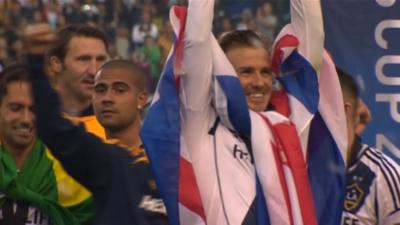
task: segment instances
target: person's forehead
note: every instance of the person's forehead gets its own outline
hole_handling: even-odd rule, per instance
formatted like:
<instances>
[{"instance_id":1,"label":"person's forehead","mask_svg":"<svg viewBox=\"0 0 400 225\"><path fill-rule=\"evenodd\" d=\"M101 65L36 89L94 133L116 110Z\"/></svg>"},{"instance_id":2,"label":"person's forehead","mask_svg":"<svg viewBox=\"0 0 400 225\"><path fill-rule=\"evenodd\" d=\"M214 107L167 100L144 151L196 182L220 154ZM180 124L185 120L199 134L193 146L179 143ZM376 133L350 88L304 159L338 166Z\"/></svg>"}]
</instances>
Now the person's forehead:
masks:
<instances>
[{"instance_id":1,"label":"person's forehead","mask_svg":"<svg viewBox=\"0 0 400 225\"><path fill-rule=\"evenodd\" d=\"M10 101L26 101L30 103L32 102L32 97L31 88L28 82L26 81L14 81L7 84L7 92L5 96L4 95L3 100L6 99Z\"/></svg>"},{"instance_id":2,"label":"person's forehead","mask_svg":"<svg viewBox=\"0 0 400 225\"><path fill-rule=\"evenodd\" d=\"M111 68L107 69L101 69L95 77L95 82L98 83L103 83L103 82L111 84L117 82L128 83L126 84L134 85L136 84L135 79L133 72L127 69L121 68Z\"/></svg>"},{"instance_id":3,"label":"person's forehead","mask_svg":"<svg viewBox=\"0 0 400 225\"><path fill-rule=\"evenodd\" d=\"M100 39L94 37L78 36L73 36L68 43L67 50L67 54L70 53L77 53L96 54L107 54L106 49L104 42Z\"/></svg>"},{"instance_id":4,"label":"person's forehead","mask_svg":"<svg viewBox=\"0 0 400 225\"><path fill-rule=\"evenodd\" d=\"M15 91L19 90L20 91L29 91L31 90L30 83L29 85L28 81L23 80L20 80L16 81L12 81L7 84L7 90L11 90Z\"/></svg>"},{"instance_id":5,"label":"person's forehead","mask_svg":"<svg viewBox=\"0 0 400 225\"><path fill-rule=\"evenodd\" d=\"M247 46L240 46L233 48L227 51L229 52L233 52L244 55L244 56L253 55L268 55L268 51L264 48L259 48Z\"/></svg>"},{"instance_id":6,"label":"person's forehead","mask_svg":"<svg viewBox=\"0 0 400 225\"><path fill-rule=\"evenodd\" d=\"M230 50L227 53L228 58L230 59L232 63L240 63L240 64L252 62L262 62L267 65L270 65L269 56L268 52L264 49L262 48L242 47L238 47Z\"/></svg>"}]
</instances>

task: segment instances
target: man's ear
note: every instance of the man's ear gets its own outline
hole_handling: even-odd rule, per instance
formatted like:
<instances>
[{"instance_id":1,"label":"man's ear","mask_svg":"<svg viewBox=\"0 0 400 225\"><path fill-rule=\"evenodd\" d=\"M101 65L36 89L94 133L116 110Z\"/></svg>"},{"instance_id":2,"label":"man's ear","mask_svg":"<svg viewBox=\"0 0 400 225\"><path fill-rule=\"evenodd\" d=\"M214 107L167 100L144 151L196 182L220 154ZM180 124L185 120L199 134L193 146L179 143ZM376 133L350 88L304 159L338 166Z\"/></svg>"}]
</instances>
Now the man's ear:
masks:
<instances>
[{"instance_id":1,"label":"man's ear","mask_svg":"<svg viewBox=\"0 0 400 225\"><path fill-rule=\"evenodd\" d=\"M137 97L138 103L138 109L143 109L147 103L148 98L148 94L147 91L143 91L139 92Z\"/></svg>"},{"instance_id":2,"label":"man's ear","mask_svg":"<svg viewBox=\"0 0 400 225\"><path fill-rule=\"evenodd\" d=\"M51 56L49 60L50 68L51 71L55 74L59 74L63 69L63 65L59 58L55 56Z\"/></svg>"},{"instance_id":3,"label":"man's ear","mask_svg":"<svg viewBox=\"0 0 400 225\"><path fill-rule=\"evenodd\" d=\"M352 117L354 115L354 111L353 107L350 102L344 102L344 112L346 113L346 117Z\"/></svg>"},{"instance_id":4,"label":"man's ear","mask_svg":"<svg viewBox=\"0 0 400 225\"><path fill-rule=\"evenodd\" d=\"M353 113L353 109L352 105L348 102L345 102L344 105L345 112L346 116L351 115Z\"/></svg>"},{"instance_id":5,"label":"man's ear","mask_svg":"<svg viewBox=\"0 0 400 225\"><path fill-rule=\"evenodd\" d=\"M345 112L347 123L352 123L353 125L356 121L355 122L356 117L355 119L356 114L355 110L356 110L350 102L345 102L344 105Z\"/></svg>"}]
</instances>

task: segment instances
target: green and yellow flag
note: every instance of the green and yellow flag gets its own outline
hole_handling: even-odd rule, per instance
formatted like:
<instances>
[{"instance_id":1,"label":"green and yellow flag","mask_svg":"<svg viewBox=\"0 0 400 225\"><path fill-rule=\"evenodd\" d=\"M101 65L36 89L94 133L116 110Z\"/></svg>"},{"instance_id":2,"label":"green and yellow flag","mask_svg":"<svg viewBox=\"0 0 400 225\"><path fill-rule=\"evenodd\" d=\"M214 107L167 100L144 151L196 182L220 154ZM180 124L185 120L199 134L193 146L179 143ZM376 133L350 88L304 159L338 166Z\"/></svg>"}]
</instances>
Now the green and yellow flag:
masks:
<instances>
[{"instance_id":1,"label":"green and yellow flag","mask_svg":"<svg viewBox=\"0 0 400 225\"><path fill-rule=\"evenodd\" d=\"M58 160L55 159L50 152L41 141L36 140L32 150L25 161L21 171L17 173L17 168L14 160L8 151L0 144L0 193L3 195L0 198L0 209L7 200L23 202L39 209L50 218L53 224L58 225L72 225L91 224L94 215L93 200L90 192L78 183L65 172Z\"/></svg>"}]
</instances>

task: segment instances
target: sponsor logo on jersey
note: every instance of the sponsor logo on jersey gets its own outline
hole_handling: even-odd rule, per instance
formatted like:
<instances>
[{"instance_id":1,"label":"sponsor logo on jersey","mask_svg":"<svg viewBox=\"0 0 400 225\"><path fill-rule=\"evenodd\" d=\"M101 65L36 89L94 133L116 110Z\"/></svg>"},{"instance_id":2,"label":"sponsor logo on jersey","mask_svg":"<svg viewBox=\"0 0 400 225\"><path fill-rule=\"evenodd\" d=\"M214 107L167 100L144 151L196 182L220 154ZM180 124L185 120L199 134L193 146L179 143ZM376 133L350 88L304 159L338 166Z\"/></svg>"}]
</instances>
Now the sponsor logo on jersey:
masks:
<instances>
[{"instance_id":1,"label":"sponsor logo on jersey","mask_svg":"<svg viewBox=\"0 0 400 225\"><path fill-rule=\"evenodd\" d=\"M233 150L233 155L235 159L246 160L250 160L250 155L246 150L242 150L237 144L235 144Z\"/></svg>"},{"instance_id":2,"label":"sponsor logo on jersey","mask_svg":"<svg viewBox=\"0 0 400 225\"><path fill-rule=\"evenodd\" d=\"M163 201L161 199L153 198L149 195L147 195L143 197L139 205L139 208L141 208L148 212L159 213L165 215L166 215L166 208Z\"/></svg>"}]
</instances>

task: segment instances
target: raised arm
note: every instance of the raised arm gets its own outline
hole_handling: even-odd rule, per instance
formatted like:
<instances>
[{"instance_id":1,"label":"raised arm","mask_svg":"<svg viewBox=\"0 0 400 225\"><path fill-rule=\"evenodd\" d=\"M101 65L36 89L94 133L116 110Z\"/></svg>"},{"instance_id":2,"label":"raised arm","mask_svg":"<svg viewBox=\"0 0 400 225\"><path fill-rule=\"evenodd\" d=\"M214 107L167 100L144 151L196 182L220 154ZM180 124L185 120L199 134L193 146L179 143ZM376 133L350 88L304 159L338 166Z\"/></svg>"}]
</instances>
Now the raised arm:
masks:
<instances>
[{"instance_id":1,"label":"raised arm","mask_svg":"<svg viewBox=\"0 0 400 225\"><path fill-rule=\"evenodd\" d=\"M100 139L84 130L83 126L76 126L70 121L62 117L60 106L60 100L57 94L50 84L48 79L43 70L43 57L39 55L31 55L28 58L32 80L32 89L34 100L38 134L39 138L48 146L54 156L58 159L69 174L86 187L93 192L100 187L107 185L110 174L109 169L115 161L112 155L118 154L116 150L109 145L103 143Z\"/></svg>"},{"instance_id":2,"label":"raised arm","mask_svg":"<svg viewBox=\"0 0 400 225\"><path fill-rule=\"evenodd\" d=\"M284 27L278 36L274 44L273 56L272 61L273 69L284 88L284 93L281 97L277 91L272 95L271 102L278 111L291 119L295 123L302 142L303 150L307 149L307 139L310 122L316 112L317 112L320 100L319 82L318 81L322 65L324 41L322 14L320 0L291 0L291 23Z\"/></svg>"},{"instance_id":3,"label":"raised arm","mask_svg":"<svg viewBox=\"0 0 400 225\"><path fill-rule=\"evenodd\" d=\"M190 0L188 9L180 7L173 7L170 12L171 24L174 30L176 40L167 60L166 65L160 78L152 105L149 109L141 130L141 137L152 166L152 171L159 189L167 208L171 224L178 224L181 219L179 215L181 205L177 203L183 199L179 191L181 179L187 174L193 173L191 163L191 157L200 146L205 145L202 141L210 128L214 121L210 122L211 104L212 60L210 41L212 20L214 4L214 0ZM198 189L194 186L184 190L184 194L189 192L191 197L196 196ZM202 207L197 201L192 201L189 206ZM185 180L195 181L193 176ZM181 172L182 165L188 166ZM188 143L189 147L185 148L185 143Z\"/></svg>"},{"instance_id":4,"label":"raised arm","mask_svg":"<svg viewBox=\"0 0 400 225\"><path fill-rule=\"evenodd\" d=\"M182 75L181 79L182 83L181 97L183 101L183 107L188 110L193 111L203 111L208 108L211 102L212 58L211 46L210 41L213 17L214 5L214 0L201 1L197 0L188 1L189 3L186 22L184 31L183 48L183 52ZM178 72L181 68L177 68Z\"/></svg>"},{"instance_id":5,"label":"raised arm","mask_svg":"<svg viewBox=\"0 0 400 225\"><path fill-rule=\"evenodd\" d=\"M184 113L183 123L188 130L198 129L211 129L209 122L214 123L216 115L218 116L222 124L231 130L235 130L241 134L248 136L250 135L250 121L246 102L244 96L243 90L237 77L234 69L219 45L211 31L214 7L214 0L206 1L193 0L189 2L188 12L185 30L183 62L183 69L181 97L183 101ZM194 139L198 140L198 134Z\"/></svg>"},{"instance_id":6,"label":"raised arm","mask_svg":"<svg viewBox=\"0 0 400 225\"><path fill-rule=\"evenodd\" d=\"M298 49L301 55L306 58L317 71L317 74L320 69L322 62L322 54L324 46L324 40L323 19L322 15L321 4L319 0L291 0L290 12L291 14L291 24L294 32L300 42Z\"/></svg>"}]
</instances>

